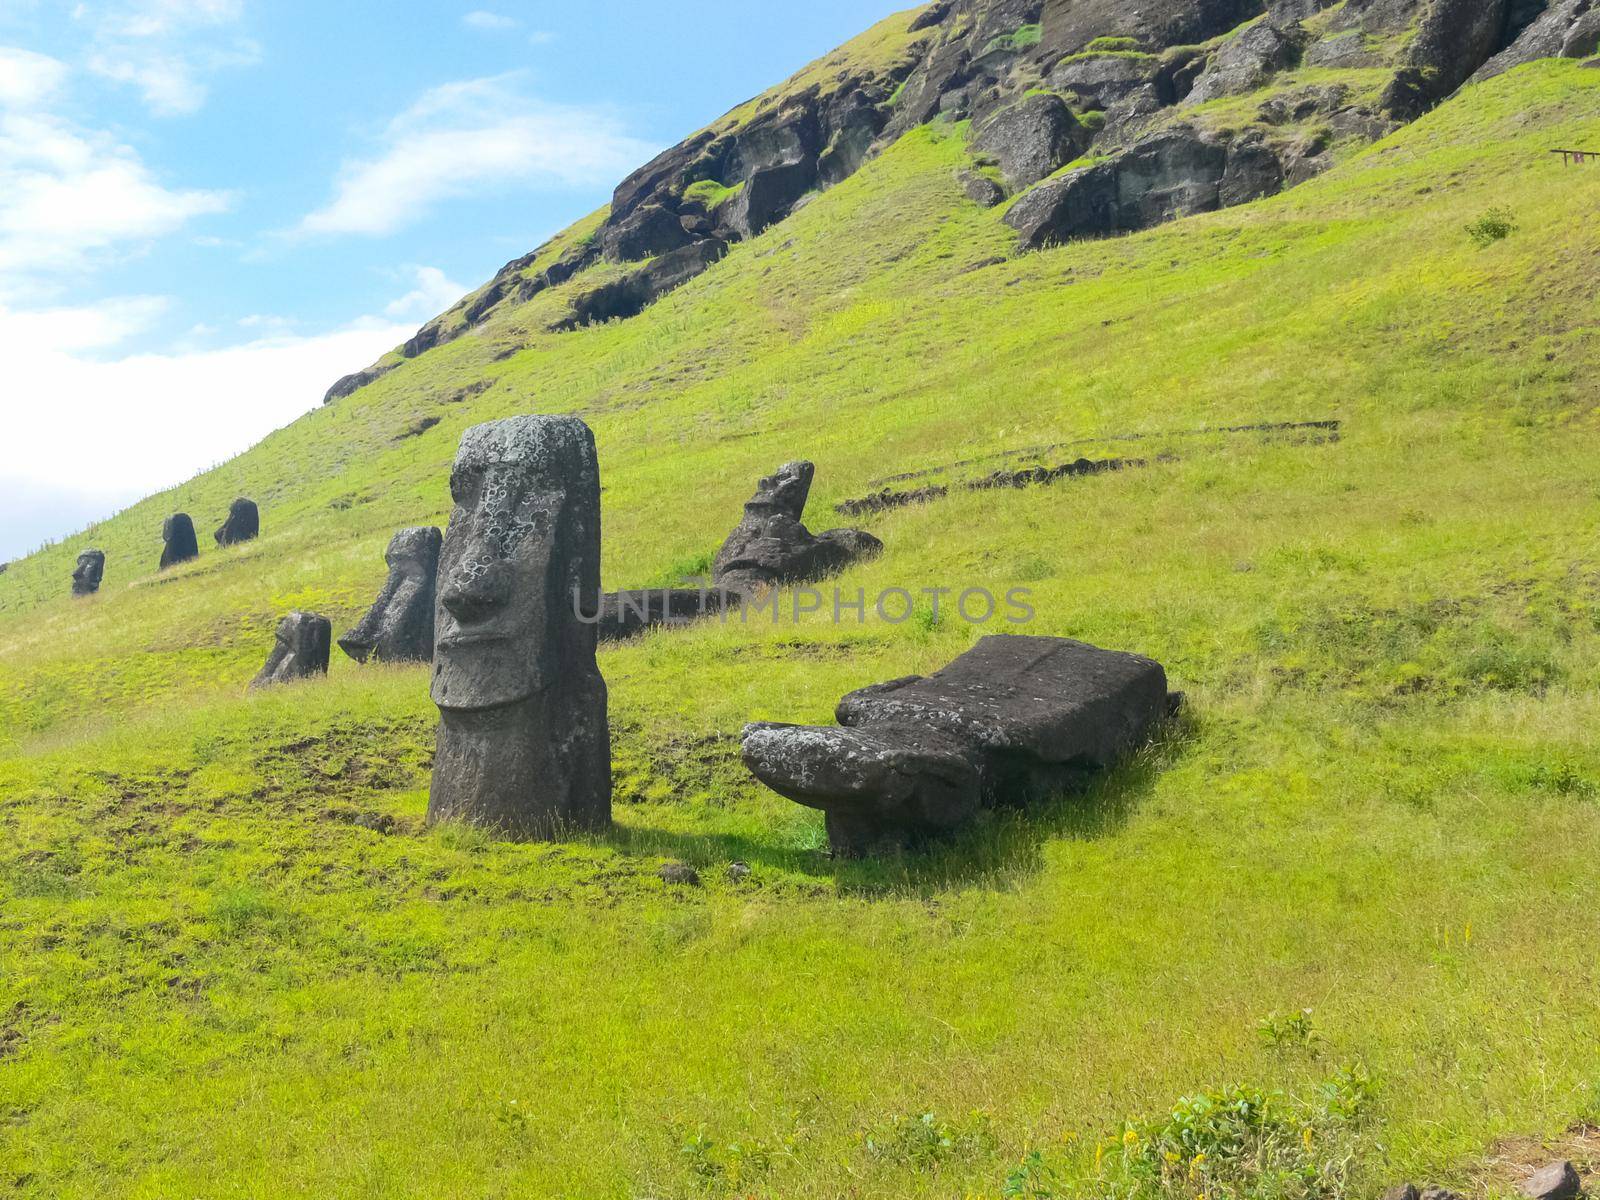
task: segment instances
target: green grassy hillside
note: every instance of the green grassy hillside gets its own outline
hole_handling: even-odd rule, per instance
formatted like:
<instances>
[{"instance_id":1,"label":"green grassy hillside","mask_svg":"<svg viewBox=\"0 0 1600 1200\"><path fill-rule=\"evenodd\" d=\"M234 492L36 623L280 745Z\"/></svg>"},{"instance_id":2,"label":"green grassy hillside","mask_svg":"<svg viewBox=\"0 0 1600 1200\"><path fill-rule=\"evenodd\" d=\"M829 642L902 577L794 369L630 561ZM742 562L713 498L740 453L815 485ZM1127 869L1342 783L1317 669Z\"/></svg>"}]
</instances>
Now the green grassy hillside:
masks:
<instances>
[{"instance_id":1,"label":"green grassy hillside","mask_svg":"<svg viewBox=\"0 0 1600 1200\"><path fill-rule=\"evenodd\" d=\"M1323 177L1278 198L1129 237L1016 258L999 218L962 198L963 129L926 127L636 319L559 335L543 332L570 299L558 288L274 435L246 455L0 574L0 1185L26 1197L831 1197L1359 1195L1422 1176L1498 1193L1496 1139L1551 1136L1600 1112L1600 969L1592 934L1600 889L1600 606L1594 177L1545 153L1595 136L1600 72L1540 63L1477 88ZM866 520L888 552L840 579L842 588L1032 587L1031 628L1157 656L1191 700L1180 727L1089 796L988 825L928 856L844 865L824 856L820 817L760 790L737 764L737 731L749 719L825 720L843 690L945 663L982 632L954 619L695 627L607 651L619 799L615 834L593 843L522 847L422 825L434 718L423 669L362 669L338 656L328 681L246 697L282 612L316 608L346 629L376 593L393 528L444 519L451 454L468 425L525 411L579 413L595 429L602 461L608 586L662 584L704 566L762 473L797 456L819 464L809 524L901 472L957 483L1006 465L1131 454L1148 467L1021 491L967 492ZM264 537L156 577L161 517L181 508L209 530L241 493L262 503ZM1284 1095L1236 1128L1175 1103L1236 1086ZM89 602L67 596L72 559L88 544L108 551L107 585ZM1341 437L1193 431L1309 418L1341 420ZM1480 247L1465 227L1495 206L1513 209L1511 236ZM654 873L669 856L698 864L705 887L669 889ZM389 836L354 823L388 815Z\"/></svg>"}]
</instances>

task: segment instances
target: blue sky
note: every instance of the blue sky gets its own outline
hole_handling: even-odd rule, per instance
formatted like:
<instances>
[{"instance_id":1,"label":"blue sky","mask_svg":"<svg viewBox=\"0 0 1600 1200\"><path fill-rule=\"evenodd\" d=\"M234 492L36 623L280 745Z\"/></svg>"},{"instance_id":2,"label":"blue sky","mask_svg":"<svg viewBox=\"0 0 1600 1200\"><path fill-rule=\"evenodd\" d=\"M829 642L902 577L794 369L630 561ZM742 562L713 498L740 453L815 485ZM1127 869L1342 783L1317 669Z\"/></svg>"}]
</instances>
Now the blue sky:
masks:
<instances>
[{"instance_id":1,"label":"blue sky","mask_svg":"<svg viewBox=\"0 0 1600 1200\"><path fill-rule=\"evenodd\" d=\"M616 182L661 149L908 3L834 0L728 6L699 0L612 0L604 4L517 0L488 4L386 0L0 0L0 430L0 562L235 454L317 404L332 379L367 363L512 259L607 200Z\"/></svg>"}]
</instances>

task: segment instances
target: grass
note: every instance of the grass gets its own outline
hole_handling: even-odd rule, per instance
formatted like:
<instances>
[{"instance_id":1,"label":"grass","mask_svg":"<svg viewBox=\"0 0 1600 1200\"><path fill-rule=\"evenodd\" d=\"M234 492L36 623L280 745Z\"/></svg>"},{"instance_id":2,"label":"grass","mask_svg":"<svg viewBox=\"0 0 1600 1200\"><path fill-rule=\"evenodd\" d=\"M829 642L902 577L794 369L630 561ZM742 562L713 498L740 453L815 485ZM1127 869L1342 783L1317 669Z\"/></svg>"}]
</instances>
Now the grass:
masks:
<instances>
[{"instance_id":1,"label":"grass","mask_svg":"<svg viewBox=\"0 0 1600 1200\"><path fill-rule=\"evenodd\" d=\"M737 196L744 186L743 182L732 186L724 185L715 180L703 180L692 184L685 188L683 195L685 199L697 201L703 204L708 211L713 211Z\"/></svg>"},{"instance_id":2,"label":"grass","mask_svg":"<svg viewBox=\"0 0 1600 1200\"><path fill-rule=\"evenodd\" d=\"M1542 154L1600 119L1600 76L1547 62L1497 78L1290 194L1136 235L1017 258L997 216L961 196L959 132L922 129L637 319L562 335L543 333L571 286L538 296L192 481L10 567L0 584L0 1178L19 1197L208 1196L1176 1196L1190 1180L1135 1148L1204 1133L1217 1147L1214 1196L1369 1195L1404 1177L1465 1185L1496 1138L1554 1134L1591 1109L1600 1067L1592 928L1600 844L1600 599L1593 294L1583 177ZM1155 655L1190 699L1180 728L1085 796L994 819L928 854L861 864L828 860L817 816L757 788L738 764L736 731L750 719L826 720L843 690L946 663L980 632L956 620L695 627L604 652L619 781L616 830L594 841L524 847L422 826L434 719L423 670L335 664L326 682L246 696L282 612L310 606L347 628L380 587L393 528L445 519L447 465L466 426L522 411L580 413L596 431L605 477L605 577L612 587L657 582L705 562L763 472L802 454L820 466L809 522L904 471L956 482L1005 465L1134 454L1151 465L1030 490L968 492L869 519L888 552L838 580L841 587L1031 586L1037 631ZM213 523L241 493L262 503L263 538L156 576L161 517L180 508ZM75 553L89 541L109 552L103 593L81 603L66 594ZM1341 419L1340 439L1195 430L1312 417ZM1511 194L1519 232L1479 249L1464 227ZM666 858L695 863L705 886L671 889L654 874ZM1359 1111L1317 1107L1360 1070Z\"/></svg>"}]
</instances>

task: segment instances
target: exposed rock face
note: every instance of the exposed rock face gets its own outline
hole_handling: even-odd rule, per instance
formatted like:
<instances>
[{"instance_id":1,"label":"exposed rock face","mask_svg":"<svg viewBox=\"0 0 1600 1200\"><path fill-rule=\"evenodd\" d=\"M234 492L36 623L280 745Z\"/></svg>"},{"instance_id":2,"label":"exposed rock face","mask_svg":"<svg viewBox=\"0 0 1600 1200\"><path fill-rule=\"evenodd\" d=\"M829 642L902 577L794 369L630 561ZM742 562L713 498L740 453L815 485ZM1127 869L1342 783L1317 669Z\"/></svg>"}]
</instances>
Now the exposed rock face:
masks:
<instances>
[{"instance_id":1,"label":"exposed rock face","mask_svg":"<svg viewBox=\"0 0 1600 1200\"><path fill-rule=\"evenodd\" d=\"M434 649L436 586L439 559L443 538L441 531L433 527L411 527L395 533L384 556L390 572L378 599L360 623L338 640L339 647L354 660L365 663L370 657L384 663L432 661Z\"/></svg>"},{"instance_id":2,"label":"exposed rock face","mask_svg":"<svg viewBox=\"0 0 1600 1200\"><path fill-rule=\"evenodd\" d=\"M1240 94L1257 89L1273 74L1292 65L1299 55L1298 26L1284 28L1267 21L1260 21L1250 26L1224 43L1212 58L1183 102L1192 105L1226 96Z\"/></svg>"},{"instance_id":3,"label":"exposed rock face","mask_svg":"<svg viewBox=\"0 0 1600 1200\"><path fill-rule=\"evenodd\" d=\"M598 462L592 433L574 417L524 416L473 427L462 439L450 480L455 505L440 557L432 697L442 712L427 820L468 822L517 839L554 838L566 831L605 829L611 820L611 778L606 686L596 665L596 627L580 619L579 601L598 594L600 573L600 494Z\"/></svg>"},{"instance_id":4,"label":"exposed rock face","mask_svg":"<svg viewBox=\"0 0 1600 1200\"><path fill-rule=\"evenodd\" d=\"M701 274L726 253L726 243L710 240L690 244L654 259L638 269L575 297L570 315L551 327L553 331L566 331L592 324L635 316L655 300Z\"/></svg>"},{"instance_id":5,"label":"exposed rock face","mask_svg":"<svg viewBox=\"0 0 1600 1200\"><path fill-rule=\"evenodd\" d=\"M627 640L654 628L688 624L723 612L737 604L738 597L724 588L700 589L641 589L607 593L602 596L598 614L598 636L601 643Z\"/></svg>"},{"instance_id":6,"label":"exposed rock face","mask_svg":"<svg viewBox=\"0 0 1600 1200\"><path fill-rule=\"evenodd\" d=\"M329 667L331 640L331 622L318 614L297 611L286 616L277 626L275 643L265 665L249 686L258 689L326 674Z\"/></svg>"},{"instance_id":7,"label":"exposed rock face","mask_svg":"<svg viewBox=\"0 0 1600 1200\"><path fill-rule=\"evenodd\" d=\"M754 596L780 584L816 580L846 567L849 563L882 552L882 542L864 531L840 529L814 535L801 523L815 471L814 464L802 461L785 464L776 473L761 480L755 496L745 504L744 517L721 548L713 563L713 580L717 587L745 596Z\"/></svg>"},{"instance_id":8,"label":"exposed rock face","mask_svg":"<svg viewBox=\"0 0 1600 1200\"><path fill-rule=\"evenodd\" d=\"M164 548L159 564L159 569L164 570L172 566L197 558L199 554L195 529L191 517L184 513L177 513L165 519L162 533Z\"/></svg>"},{"instance_id":9,"label":"exposed rock face","mask_svg":"<svg viewBox=\"0 0 1600 1200\"><path fill-rule=\"evenodd\" d=\"M1555 0L1524 27L1512 43L1482 66L1474 76L1475 81L1489 78L1518 66L1547 57L1585 58L1600 51L1600 7L1591 0Z\"/></svg>"},{"instance_id":10,"label":"exposed rock face","mask_svg":"<svg viewBox=\"0 0 1600 1200\"><path fill-rule=\"evenodd\" d=\"M92 595L99 591L103 578L105 561L105 553L97 549L83 551L79 556L72 577L72 594L79 597Z\"/></svg>"},{"instance_id":11,"label":"exposed rock face","mask_svg":"<svg viewBox=\"0 0 1600 1200\"><path fill-rule=\"evenodd\" d=\"M852 692L837 707L838 728L756 724L743 731L743 762L763 783L793 800L824 811L830 843L836 854L850 856L903 848L921 836L949 831L968 823L985 806L1020 803L1073 783L1089 771L1108 768L1146 739L1170 710L1165 673L1155 661L1060 638L991 635L934 676L906 678Z\"/></svg>"},{"instance_id":12,"label":"exposed rock face","mask_svg":"<svg viewBox=\"0 0 1600 1200\"><path fill-rule=\"evenodd\" d=\"M225 547L255 539L259 534L260 523L258 506L253 501L246 498L239 498L232 502L227 519L215 532L214 539L218 547Z\"/></svg>"},{"instance_id":13,"label":"exposed rock face","mask_svg":"<svg viewBox=\"0 0 1600 1200\"><path fill-rule=\"evenodd\" d=\"M1418 33L1407 49L1404 67L1385 91L1382 103L1385 112L1401 120L1413 118L1443 99L1465 82L1500 48L1509 12L1509 0L1434 0L1421 23Z\"/></svg>"},{"instance_id":14,"label":"exposed rock face","mask_svg":"<svg viewBox=\"0 0 1600 1200\"><path fill-rule=\"evenodd\" d=\"M1057 95L1042 93L1030 96L992 116L978 131L972 146L979 154L993 156L1008 184L1014 188L1026 187L1048 176L1078 156L1090 139L1065 102Z\"/></svg>"}]
</instances>

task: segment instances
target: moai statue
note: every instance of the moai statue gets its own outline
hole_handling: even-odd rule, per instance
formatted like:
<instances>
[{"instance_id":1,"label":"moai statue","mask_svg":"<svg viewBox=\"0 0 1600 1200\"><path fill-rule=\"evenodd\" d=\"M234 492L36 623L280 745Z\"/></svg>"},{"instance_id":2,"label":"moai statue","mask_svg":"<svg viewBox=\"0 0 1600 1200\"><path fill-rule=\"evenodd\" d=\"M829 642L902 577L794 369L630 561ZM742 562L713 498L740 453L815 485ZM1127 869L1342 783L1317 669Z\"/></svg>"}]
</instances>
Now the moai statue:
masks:
<instances>
[{"instance_id":1,"label":"moai statue","mask_svg":"<svg viewBox=\"0 0 1600 1200\"><path fill-rule=\"evenodd\" d=\"M255 539L259 534L260 523L258 506L253 501L246 498L240 498L232 502L227 519L215 532L214 537L218 547L225 547Z\"/></svg>"},{"instance_id":2,"label":"moai statue","mask_svg":"<svg viewBox=\"0 0 1600 1200\"><path fill-rule=\"evenodd\" d=\"M380 662L431 662L434 653L436 585L439 558L443 538L439 529L431 527L404 528L394 535L385 554L390 574L377 600L360 623L337 641L348 656L364 664L370 657Z\"/></svg>"},{"instance_id":3,"label":"moai statue","mask_svg":"<svg viewBox=\"0 0 1600 1200\"><path fill-rule=\"evenodd\" d=\"M327 674L329 666L331 639L331 622L327 619L314 613L294 612L282 619L277 627L275 644L264 667L251 683L251 690Z\"/></svg>"},{"instance_id":4,"label":"moai statue","mask_svg":"<svg viewBox=\"0 0 1600 1200\"><path fill-rule=\"evenodd\" d=\"M104 575L105 552L92 548L80 554L72 578L72 594L79 597L93 595L99 590Z\"/></svg>"},{"instance_id":5,"label":"moai statue","mask_svg":"<svg viewBox=\"0 0 1600 1200\"><path fill-rule=\"evenodd\" d=\"M815 472L813 463L803 461L787 463L772 475L761 479L755 496L745 504L743 518L717 554L713 567L713 580L719 588L751 597L780 584L817 580L856 561L882 552L882 544L875 536L859 530L834 529L815 536L801 523Z\"/></svg>"},{"instance_id":6,"label":"moai statue","mask_svg":"<svg viewBox=\"0 0 1600 1200\"><path fill-rule=\"evenodd\" d=\"M523 416L478 426L465 433L453 467L450 486L455 504L440 558L432 698L442 711L427 819L469 822L518 840L551 839L570 831L607 829L611 816L611 777L606 685L596 665L596 627L579 616L579 603L594 604L599 592L601 540L598 460L592 433L577 417Z\"/></svg>"},{"instance_id":7,"label":"moai statue","mask_svg":"<svg viewBox=\"0 0 1600 1200\"><path fill-rule=\"evenodd\" d=\"M192 520L188 514L177 513L164 520L162 535L165 544L159 566L163 570L175 565L198 558L199 554L196 534Z\"/></svg>"}]
</instances>

